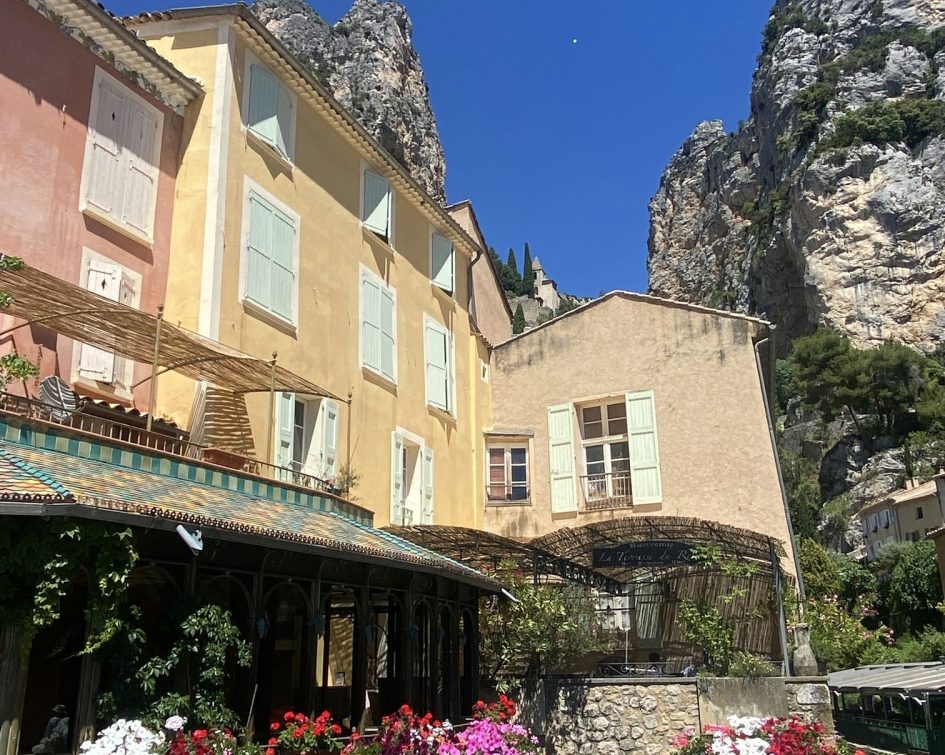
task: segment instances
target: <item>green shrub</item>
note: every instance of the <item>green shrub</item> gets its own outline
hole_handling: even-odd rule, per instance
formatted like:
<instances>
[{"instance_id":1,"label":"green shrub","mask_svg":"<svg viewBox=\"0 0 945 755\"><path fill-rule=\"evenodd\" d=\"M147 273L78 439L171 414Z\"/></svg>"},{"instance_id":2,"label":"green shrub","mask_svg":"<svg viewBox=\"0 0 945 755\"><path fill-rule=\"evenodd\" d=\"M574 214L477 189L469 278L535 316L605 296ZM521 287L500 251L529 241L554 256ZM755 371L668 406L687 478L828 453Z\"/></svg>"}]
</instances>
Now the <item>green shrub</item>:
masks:
<instances>
[{"instance_id":1,"label":"green shrub","mask_svg":"<svg viewBox=\"0 0 945 755\"><path fill-rule=\"evenodd\" d=\"M917 99L915 100L883 101L872 102L859 109L846 113L837 119L836 132L831 142L831 146L851 146L858 137L864 142L879 144L891 142L904 142L911 148L915 148L928 137L945 134L945 102L938 100Z\"/></svg>"}]
</instances>

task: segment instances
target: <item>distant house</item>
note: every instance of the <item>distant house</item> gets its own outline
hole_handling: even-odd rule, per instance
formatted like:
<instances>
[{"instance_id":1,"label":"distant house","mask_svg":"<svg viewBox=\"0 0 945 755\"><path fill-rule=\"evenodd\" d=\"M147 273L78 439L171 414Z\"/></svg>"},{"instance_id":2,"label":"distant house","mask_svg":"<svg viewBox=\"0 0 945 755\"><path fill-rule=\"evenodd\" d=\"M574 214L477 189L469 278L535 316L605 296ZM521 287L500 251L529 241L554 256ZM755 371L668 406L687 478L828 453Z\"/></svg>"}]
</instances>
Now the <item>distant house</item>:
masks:
<instances>
[{"instance_id":1,"label":"distant house","mask_svg":"<svg viewBox=\"0 0 945 755\"><path fill-rule=\"evenodd\" d=\"M533 296L538 302L540 306L545 307L554 311L559 308L561 301L557 289L557 285L555 281L547 276L539 259L536 256L532 261L531 269L535 276L534 283Z\"/></svg>"},{"instance_id":2,"label":"distant house","mask_svg":"<svg viewBox=\"0 0 945 755\"><path fill-rule=\"evenodd\" d=\"M886 545L893 543L915 542L944 525L936 491L936 484L933 480L919 485L912 482L905 488L863 507L858 514L864 538L865 558L869 561L876 559Z\"/></svg>"}]
</instances>

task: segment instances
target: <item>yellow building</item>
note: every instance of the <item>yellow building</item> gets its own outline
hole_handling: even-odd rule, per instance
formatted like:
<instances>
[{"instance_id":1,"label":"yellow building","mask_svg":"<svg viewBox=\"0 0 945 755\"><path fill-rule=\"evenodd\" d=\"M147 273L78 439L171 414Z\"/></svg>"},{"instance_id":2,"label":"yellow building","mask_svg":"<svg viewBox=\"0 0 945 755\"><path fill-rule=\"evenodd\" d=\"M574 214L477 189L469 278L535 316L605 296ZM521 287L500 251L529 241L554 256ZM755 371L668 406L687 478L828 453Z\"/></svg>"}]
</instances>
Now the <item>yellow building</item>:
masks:
<instances>
[{"instance_id":1,"label":"yellow building","mask_svg":"<svg viewBox=\"0 0 945 755\"><path fill-rule=\"evenodd\" d=\"M142 15L127 22L160 53L204 85L206 96L188 112L180 167L165 316L171 321L258 357L276 352L278 364L310 379L341 400L278 394L271 431L268 395L227 396L168 376L160 386L158 409L191 428L193 440L238 450L290 469L297 482L337 478L349 469L360 476L353 496L376 513L376 525L450 522L474 527L482 520L476 492L484 489L481 428L488 424L488 348L470 316L472 262L484 256L482 244L439 207L242 5L231 5Z\"/></svg>"}]
</instances>

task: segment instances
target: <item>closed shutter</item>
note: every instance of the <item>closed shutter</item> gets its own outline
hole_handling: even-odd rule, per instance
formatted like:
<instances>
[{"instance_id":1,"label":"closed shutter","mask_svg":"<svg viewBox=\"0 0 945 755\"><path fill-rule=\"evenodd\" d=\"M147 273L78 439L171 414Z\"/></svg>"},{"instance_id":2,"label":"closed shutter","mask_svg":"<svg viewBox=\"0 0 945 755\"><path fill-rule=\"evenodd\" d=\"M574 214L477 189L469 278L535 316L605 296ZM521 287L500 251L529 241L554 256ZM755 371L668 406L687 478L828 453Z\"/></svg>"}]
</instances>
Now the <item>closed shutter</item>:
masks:
<instances>
[{"instance_id":1,"label":"closed shutter","mask_svg":"<svg viewBox=\"0 0 945 755\"><path fill-rule=\"evenodd\" d=\"M247 298L266 308L270 308L271 286L270 277L272 265L272 252L273 210L270 205L251 191L249 198L249 227L246 256L245 293Z\"/></svg>"},{"instance_id":2,"label":"closed shutter","mask_svg":"<svg viewBox=\"0 0 945 755\"><path fill-rule=\"evenodd\" d=\"M89 262L87 281L87 289L109 300L116 301L120 299L122 284L122 268L116 264L94 259ZM115 356L113 352L82 343L80 351L78 375L91 379L109 383L113 381L115 373Z\"/></svg>"},{"instance_id":3,"label":"closed shutter","mask_svg":"<svg viewBox=\"0 0 945 755\"><path fill-rule=\"evenodd\" d=\"M122 206L124 175L122 171L122 142L127 114L128 100L104 79L99 85L96 112L91 114L90 132L91 140L91 153L86 191L86 201L108 214L117 217Z\"/></svg>"},{"instance_id":4,"label":"closed shutter","mask_svg":"<svg viewBox=\"0 0 945 755\"><path fill-rule=\"evenodd\" d=\"M362 321L362 364L376 371L380 371L381 334L380 329L380 313L381 307L380 286L367 276L363 276L361 291Z\"/></svg>"},{"instance_id":5,"label":"closed shutter","mask_svg":"<svg viewBox=\"0 0 945 755\"><path fill-rule=\"evenodd\" d=\"M396 327L394 297L393 292L385 287L380 287L379 291L380 317L380 370L382 374L391 380L395 380L396 370Z\"/></svg>"},{"instance_id":6,"label":"closed shutter","mask_svg":"<svg viewBox=\"0 0 945 755\"><path fill-rule=\"evenodd\" d=\"M130 392L133 375L133 362L120 355L114 354L113 380L115 387ZM128 306L137 308L139 299L138 280L134 278L126 271L122 269L119 293L119 301Z\"/></svg>"},{"instance_id":7,"label":"closed shutter","mask_svg":"<svg viewBox=\"0 0 945 755\"><path fill-rule=\"evenodd\" d=\"M389 182L383 177L369 170L365 170L363 181L363 220L366 227L387 239L389 235L390 205L390 189Z\"/></svg>"},{"instance_id":8,"label":"closed shutter","mask_svg":"<svg viewBox=\"0 0 945 755\"><path fill-rule=\"evenodd\" d=\"M337 471L338 403L331 399L323 399L322 404L324 413L322 426L323 436L323 455L322 460L324 477L333 477Z\"/></svg>"},{"instance_id":9,"label":"closed shutter","mask_svg":"<svg viewBox=\"0 0 945 755\"><path fill-rule=\"evenodd\" d=\"M447 239L434 232L432 239L432 265L431 276L436 285L451 293L454 291L455 266L453 244Z\"/></svg>"},{"instance_id":10,"label":"closed shutter","mask_svg":"<svg viewBox=\"0 0 945 755\"><path fill-rule=\"evenodd\" d=\"M554 513L577 511L577 501L574 459L573 409L571 404L562 404L548 407L548 431L550 474L551 511Z\"/></svg>"},{"instance_id":11,"label":"closed shutter","mask_svg":"<svg viewBox=\"0 0 945 755\"><path fill-rule=\"evenodd\" d=\"M124 142L128 158L123 168L126 172L126 179L124 183L122 221L149 238L152 236L157 183L159 170L155 160L155 144L158 132L158 122L151 111L134 102L128 102L128 123Z\"/></svg>"},{"instance_id":12,"label":"closed shutter","mask_svg":"<svg viewBox=\"0 0 945 755\"><path fill-rule=\"evenodd\" d=\"M423 498L422 502L420 524L434 524L434 474L433 449L426 447L422 447L422 490Z\"/></svg>"},{"instance_id":13,"label":"closed shutter","mask_svg":"<svg viewBox=\"0 0 945 755\"><path fill-rule=\"evenodd\" d=\"M250 79L247 127L258 136L273 146L277 146L279 100L279 84L276 78L261 66L254 64L250 66Z\"/></svg>"},{"instance_id":14,"label":"closed shutter","mask_svg":"<svg viewBox=\"0 0 945 755\"><path fill-rule=\"evenodd\" d=\"M626 394L626 408L630 453L632 499L634 503L654 503L662 501L662 494L654 395L651 390Z\"/></svg>"},{"instance_id":15,"label":"closed shutter","mask_svg":"<svg viewBox=\"0 0 945 755\"><path fill-rule=\"evenodd\" d=\"M292 99L286 87L277 84L278 97L277 111L276 148L288 159L291 141L291 131L294 118Z\"/></svg>"},{"instance_id":16,"label":"closed shutter","mask_svg":"<svg viewBox=\"0 0 945 755\"><path fill-rule=\"evenodd\" d=\"M277 209L273 208L272 213L270 284L270 309L276 314L290 321L294 321L294 301L295 281L294 264L295 224L293 220Z\"/></svg>"},{"instance_id":17,"label":"closed shutter","mask_svg":"<svg viewBox=\"0 0 945 755\"><path fill-rule=\"evenodd\" d=\"M279 393L277 413L277 424L275 457L274 462L276 466L288 468L292 466L294 443L295 393Z\"/></svg>"},{"instance_id":18,"label":"closed shutter","mask_svg":"<svg viewBox=\"0 0 945 755\"><path fill-rule=\"evenodd\" d=\"M445 410L449 408L449 397L448 338L447 333L430 324L426 324L426 365L427 403L431 405Z\"/></svg>"},{"instance_id":19,"label":"closed shutter","mask_svg":"<svg viewBox=\"0 0 945 755\"><path fill-rule=\"evenodd\" d=\"M403 437L396 432L392 432L391 472L391 524L398 525L403 524L404 514L403 469Z\"/></svg>"}]
</instances>

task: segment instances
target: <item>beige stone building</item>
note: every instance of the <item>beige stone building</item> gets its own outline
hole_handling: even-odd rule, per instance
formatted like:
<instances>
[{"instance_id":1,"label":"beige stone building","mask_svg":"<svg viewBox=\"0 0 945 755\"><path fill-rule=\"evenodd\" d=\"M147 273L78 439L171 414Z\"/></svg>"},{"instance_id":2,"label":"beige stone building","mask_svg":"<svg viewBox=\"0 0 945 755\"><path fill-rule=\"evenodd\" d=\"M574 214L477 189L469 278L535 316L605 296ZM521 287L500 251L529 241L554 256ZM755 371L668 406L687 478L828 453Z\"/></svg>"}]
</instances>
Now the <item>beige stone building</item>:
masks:
<instances>
[{"instance_id":1,"label":"beige stone building","mask_svg":"<svg viewBox=\"0 0 945 755\"><path fill-rule=\"evenodd\" d=\"M892 543L916 542L944 525L936 490L936 484L933 480L920 484L910 481L905 488L863 507L858 514L864 538L865 559L872 560L878 557L883 547Z\"/></svg>"},{"instance_id":2,"label":"beige stone building","mask_svg":"<svg viewBox=\"0 0 945 755\"><path fill-rule=\"evenodd\" d=\"M492 426L485 431L488 488L484 492L484 529L524 540L565 527L638 516L692 517L751 530L783 542L788 553L784 568L794 571L789 529L766 405L764 365L768 365L769 327L763 320L633 293L614 292L497 346L492 353Z\"/></svg>"}]
</instances>

